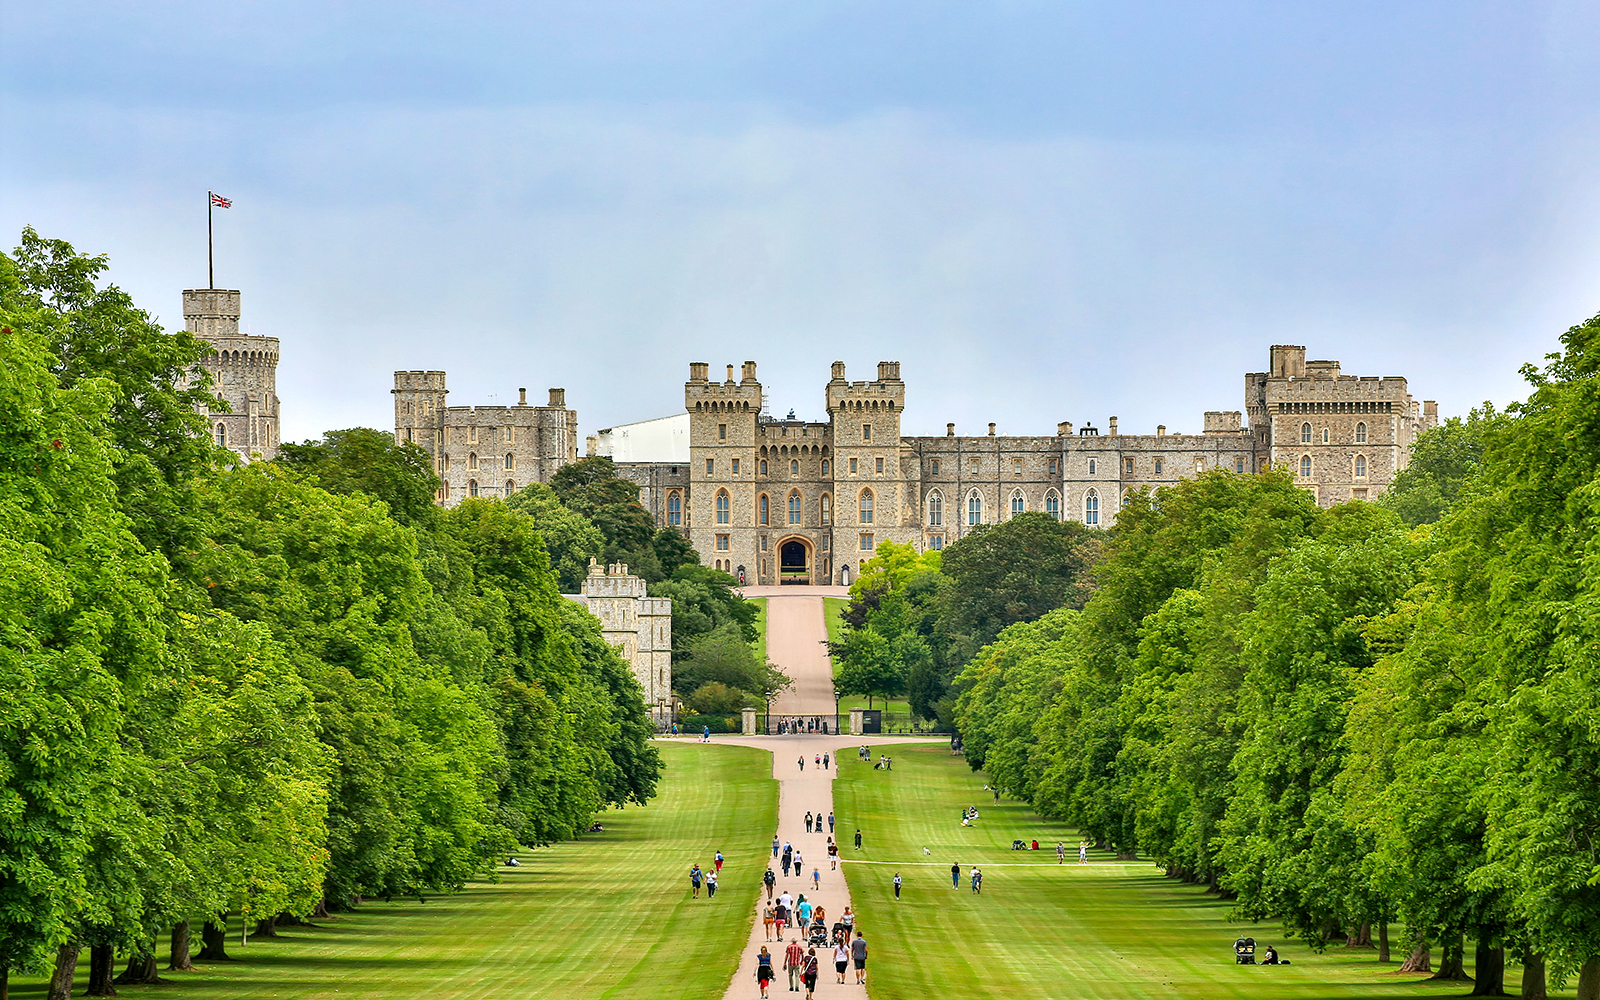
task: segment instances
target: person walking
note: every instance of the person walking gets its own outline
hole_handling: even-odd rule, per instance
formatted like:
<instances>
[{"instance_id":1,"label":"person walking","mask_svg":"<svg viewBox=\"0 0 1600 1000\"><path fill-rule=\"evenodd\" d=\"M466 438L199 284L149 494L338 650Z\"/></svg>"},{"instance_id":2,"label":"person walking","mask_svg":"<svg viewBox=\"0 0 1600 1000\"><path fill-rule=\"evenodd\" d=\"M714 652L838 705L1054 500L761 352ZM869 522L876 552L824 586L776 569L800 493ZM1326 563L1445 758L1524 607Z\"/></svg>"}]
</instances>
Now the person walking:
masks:
<instances>
[{"instance_id":1,"label":"person walking","mask_svg":"<svg viewBox=\"0 0 1600 1000\"><path fill-rule=\"evenodd\" d=\"M799 898L796 908L797 919L795 927L802 933L805 931L811 921L812 911L812 905L803 894Z\"/></svg>"},{"instance_id":2,"label":"person walking","mask_svg":"<svg viewBox=\"0 0 1600 1000\"><path fill-rule=\"evenodd\" d=\"M788 973L790 991L799 991L802 981L805 953L797 938L792 939L785 953L785 968Z\"/></svg>"},{"instance_id":3,"label":"person walking","mask_svg":"<svg viewBox=\"0 0 1600 1000\"><path fill-rule=\"evenodd\" d=\"M719 874L724 864L724 856L720 850L716 852L714 859L715 869Z\"/></svg>"},{"instance_id":4,"label":"person walking","mask_svg":"<svg viewBox=\"0 0 1600 1000\"><path fill-rule=\"evenodd\" d=\"M782 872L786 878L790 869L790 865L794 852L791 845L785 843L782 854Z\"/></svg>"},{"instance_id":5,"label":"person walking","mask_svg":"<svg viewBox=\"0 0 1600 1000\"><path fill-rule=\"evenodd\" d=\"M1063 842L1059 842L1056 846L1056 852L1058 860L1058 864L1064 864L1065 858L1065 850Z\"/></svg>"},{"instance_id":6,"label":"person walking","mask_svg":"<svg viewBox=\"0 0 1600 1000\"><path fill-rule=\"evenodd\" d=\"M952 885L953 889L958 889L961 875L961 869L959 863L952 863L951 870Z\"/></svg>"},{"instance_id":7,"label":"person walking","mask_svg":"<svg viewBox=\"0 0 1600 1000\"><path fill-rule=\"evenodd\" d=\"M814 890L820 890L820 869L814 868L812 877L814 886Z\"/></svg>"},{"instance_id":8,"label":"person walking","mask_svg":"<svg viewBox=\"0 0 1600 1000\"><path fill-rule=\"evenodd\" d=\"M833 813L830 809L828 816L828 831L830 835L834 832L835 824L835 818Z\"/></svg>"},{"instance_id":9,"label":"person walking","mask_svg":"<svg viewBox=\"0 0 1600 1000\"><path fill-rule=\"evenodd\" d=\"M770 865L763 876L762 881L766 888L768 902L772 901L776 881L776 877Z\"/></svg>"},{"instance_id":10,"label":"person walking","mask_svg":"<svg viewBox=\"0 0 1600 1000\"><path fill-rule=\"evenodd\" d=\"M854 842L855 850L862 850L862 831L858 828L855 833Z\"/></svg>"},{"instance_id":11,"label":"person walking","mask_svg":"<svg viewBox=\"0 0 1600 1000\"><path fill-rule=\"evenodd\" d=\"M766 946L762 946L757 957L756 977L760 988L760 995L765 1000L768 996L768 986L773 977L773 971L772 958Z\"/></svg>"},{"instance_id":12,"label":"person walking","mask_svg":"<svg viewBox=\"0 0 1600 1000\"><path fill-rule=\"evenodd\" d=\"M822 756L822 765L825 770L829 769L830 763L830 756L826 751Z\"/></svg>"},{"instance_id":13,"label":"person walking","mask_svg":"<svg viewBox=\"0 0 1600 1000\"><path fill-rule=\"evenodd\" d=\"M838 854L838 849L837 845L830 836L827 847L827 851L830 858L830 870L837 870Z\"/></svg>"},{"instance_id":14,"label":"person walking","mask_svg":"<svg viewBox=\"0 0 1600 1000\"><path fill-rule=\"evenodd\" d=\"M1079 852L1079 864L1088 864L1087 846L1086 842L1080 841Z\"/></svg>"},{"instance_id":15,"label":"person walking","mask_svg":"<svg viewBox=\"0 0 1600 1000\"><path fill-rule=\"evenodd\" d=\"M796 877L801 877L803 870L803 858L798 850L794 853L793 864L793 872Z\"/></svg>"},{"instance_id":16,"label":"person walking","mask_svg":"<svg viewBox=\"0 0 1600 1000\"><path fill-rule=\"evenodd\" d=\"M817 753L814 757L814 767L821 767L822 763L822 755Z\"/></svg>"},{"instance_id":17,"label":"person walking","mask_svg":"<svg viewBox=\"0 0 1600 1000\"><path fill-rule=\"evenodd\" d=\"M693 898L698 898L703 878L703 874L698 863L691 867L690 876Z\"/></svg>"},{"instance_id":18,"label":"person walking","mask_svg":"<svg viewBox=\"0 0 1600 1000\"><path fill-rule=\"evenodd\" d=\"M785 897L780 897L779 901L774 908L774 921L776 940L781 943L783 939L783 935L788 924L790 914L787 904L783 901Z\"/></svg>"},{"instance_id":19,"label":"person walking","mask_svg":"<svg viewBox=\"0 0 1600 1000\"><path fill-rule=\"evenodd\" d=\"M845 931L845 936L847 940L853 935L855 916L850 906L847 905L840 919Z\"/></svg>"},{"instance_id":20,"label":"person walking","mask_svg":"<svg viewBox=\"0 0 1600 1000\"><path fill-rule=\"evenodd\" d=\"M769 941L773 940L773 930L775 919L775 911L773 906L770 901L763 908L763 923L766 935L766 939Z\"/></svg>"},{"instance_id":21,"label":"person walking","mask_svg":"<svg viewBox=\"0 0 1600 1000\"><path fill-rule=\"evenodd\" d=\"M971 871L970 875L971 891L974 894L981 894L982 876L981 870L978 867L974 866Z\"/></svg>"},{"instance_id":22,"label":"person walking","mask_svg":"<svg viewBox=\"0 0 1600 1000\"><path fill-rule=\"evenodd\" d=\"M717 875L715 871L708 871L706 874L706 882L708 899L714 897L717 887Z\"/></svg>"},{"instance_id":23,"label":"person walking","mask_svg":"<svg viewBox=\"0 0 1600 1000\"><path fill-rule=\"evenodd\" d=\"M703 729L701 742L709 742L710 732L709 727L707 724Z\"/></svg>"},{"instance_id":24,"label":"person walking","mask_svg":"<svg viewBox=\"0 0 1600 1000\"><path fill-rule=\"evenodd\" d=\"M778 836L775 833L772 843L772 855L773 859L777 859L779 857L780 845Z\"/></svg>"},{"instance_id":25,"label":"person walking","mask_svg":"<svg viewBox=\"0 0 1600 1000\"><path fill-rule=\"evenodd\" d=\"M868 948L863 936L857 935L851 944L851 953L854 964L857 985L865 985L865 971L868 953Z\"/></svg>"},{"instance_id":26,"label":"person walking","mask_svg":"<svg viewBox=\"0 0 1600 1000\"><path fill-rule=\"evenodd\" d=\"M902 876L896 871L893 878L893 882L894 894L896 901L900 901L902 886Z\"/></svg>"},{"instance_id":27,"label":"person walking","mask_svg":"<svg viewBox=\"0 0 1600 1000\"><path fill-rule=\"evenodd\" d=\"M804 816L804 825L805 831L808 835L812 832L813 820L813 814L809 811L807 811Z\"/></svg>"},{"instance_id":28,"label":"person walking","mask_svg":"<svg viewBox=\"0 0 1600 1000\"><path fill-rule=\"evenodd\" d=\"M797 759L798 761L799 770L803 772L805 763L803 755Z\"/></svg>"},{"instance_id":29,"label":"person walking","mask_svg":"<svg viewBox=\"0 0 1600 1000\"><path fill-rule=\"evenodd\" d=\"M802 977L806 992L806 1000L812 1000L819 973L819 964L815 948L811 947L807 951L804 961Z\"/></svg>"},{"instance_id":30,"label":"person walking","mask_svg":"<svg viewBox=\"0 0 1600 1000\"><path fill-rule=\"evenodd\" d=\"M846 981L846 973L850 959L850 951L848 946L841 937L835 939L834 952L834 959L837 975L836 982L843 985Z\"/></svg>"}]
</instances>

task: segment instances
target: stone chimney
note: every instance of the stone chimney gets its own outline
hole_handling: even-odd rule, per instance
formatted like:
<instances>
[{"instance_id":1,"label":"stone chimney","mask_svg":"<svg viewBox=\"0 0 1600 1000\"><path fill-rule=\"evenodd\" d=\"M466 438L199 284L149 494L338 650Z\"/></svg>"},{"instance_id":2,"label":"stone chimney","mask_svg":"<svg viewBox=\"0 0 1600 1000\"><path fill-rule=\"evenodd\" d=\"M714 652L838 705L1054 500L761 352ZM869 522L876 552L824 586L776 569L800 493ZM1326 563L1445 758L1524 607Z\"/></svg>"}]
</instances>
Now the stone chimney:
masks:
<instances>
[{"instance_id":1,"label":"stone chimney","mask_svg":"<svg viewBox=\"0 0 1600 1000\"><path fill-rule=\"evenodd\" d=\"M586 456L592 457L596 455L598 448L598 435L587 435L585 439L586 445Z\"/></svg>"},{"instance_id":2,"label":"stone chimney","mask_svg":"<svg viewBox=\"0 0 1600 1000\"><path fill-rule=\"evenodd\" d=\"M1115 436L1118 434L1118 418L1115 416L1111 416L1108 421L1108 435Z\"/></svg>"},{"instance_id":3,"label":"stone chimney","mask_svg":"<svg viewBox=\"0 0 1600 1000\"><path fill-rule=\"evenodd\" d=\"M947 424L947 437L955 437L955 425L952 421Z\"/></svg>"},{"instance_id":4,"label":"stone chimney","mask_svg":"<svg viewBox=\"0 0 1600 1000\"><path fill-rule=\"evenodd\" d=\"M743 363L741 375L741 381L746 383L756 381L756 372L757 366L755 361L747 361Z\"/></svg>"},{"instance_id":5,"label":"stone chimney","mask_svg":"<svg viewBox=\"0 0 1600 1000\"><path fill-rule=\"evenodd\" d=\"M730 363L725 367L727 372L725 385L736 385L734 377L734 365Z\"/></svg>"},{"instance_id":6,"label":"stone chimney","mask_svg":"<svg viewBox=\"0 0 1600 1000\"><path fill-rule=\"evenodd\" d=\"M548 406L554 408L566 408L564 388L550 388L548 391Z\"/></svg>"},{"instance_id":7,"label":"stone chimney","mask_svg":"<svg viewBox=\"0 0 1600 1000\"><path fill-rule=\"evenodd\" d=\"M1071 436L1073 433L1073 424L1069 421L1058 422L1057 429L1057 436Z\"/></svg>"},{"instance_id":8,"label":"stone chimney","mask_svg":"<svg viewBox=\"0 0 1600 1000\"><path fill-rule=\"evenodd\" d=\"M832 381L844 381L846 378L846 366L844 362L840 361L836 361L832 363L831 374Z\"/></svg>"},{"instance_id":9,"label":"stone chimney","mask_svg":"<svg viewBox=\"0 0 1600 1000\"><path fill-rule=\"evenodd\" d=\"M1166 433L1166 425L1158 425L1156 429L1156 435L1159 437L1164 437Z\"/></svg>"},{"instance_id":10,"label":"stone chimney","mask_svg":"<svg viewBox=\"0 0 1600 1000\"><path fill-rule=\"evenodd\" d=\"M995 437L996 433L996 425L993 421L988 424L988 437Z\"/></svg>"},{"instance_id":11,"label":"stone chimney","mask_svg":"<svg viewBox=\"0 0 1600 1000\"><path fill-rule=\"evenodd\" d=\"M709 367L708 363L699 362L689 364L690 372L689 380L692 382L699 382L703 383L708 381L708 371Z\"/></svg>"},{"instance_id":12,"label":"stone chimney","mask_svg":"<svg viewBox=\"0 0 1600 1000\"><path fill-rule=\"evenodd\" d=\"M527 391L526 387L519 387L519 406L527 406Z\"/></svg>"}]
</instances>

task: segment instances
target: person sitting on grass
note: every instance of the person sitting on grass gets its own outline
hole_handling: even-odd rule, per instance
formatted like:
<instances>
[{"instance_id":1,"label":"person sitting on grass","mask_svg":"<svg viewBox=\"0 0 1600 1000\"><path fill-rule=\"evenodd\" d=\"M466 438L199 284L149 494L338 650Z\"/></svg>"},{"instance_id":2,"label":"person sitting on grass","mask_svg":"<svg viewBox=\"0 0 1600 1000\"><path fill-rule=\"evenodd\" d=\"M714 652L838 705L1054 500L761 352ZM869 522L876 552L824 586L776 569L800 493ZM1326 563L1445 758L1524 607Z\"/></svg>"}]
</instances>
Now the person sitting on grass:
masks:
<instances>
[{"instance_id":1,"label":"person sitting on grass","mask_svg":"<svg viewBox=\"0 0 1600 1000\"><path fill-rule=\"evenodd\" d=\"M1269 944L1266 946L1261 964L1266 965L1280 965L1279 957L1274 947Z\"/></svg>"}]
</instances>

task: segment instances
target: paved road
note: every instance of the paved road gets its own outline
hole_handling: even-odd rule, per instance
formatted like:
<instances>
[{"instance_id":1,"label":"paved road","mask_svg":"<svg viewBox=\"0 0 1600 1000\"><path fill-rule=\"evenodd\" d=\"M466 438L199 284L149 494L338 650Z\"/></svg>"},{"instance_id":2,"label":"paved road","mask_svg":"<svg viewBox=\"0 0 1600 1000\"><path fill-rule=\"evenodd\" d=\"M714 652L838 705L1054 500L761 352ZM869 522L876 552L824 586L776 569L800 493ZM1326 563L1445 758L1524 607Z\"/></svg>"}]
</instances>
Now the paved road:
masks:
<instances>
[{"instance_id":1,"label":"paved road","mask_svg":"<svg viewBox=\"0 0 1600 1000\"><path fill-rule=\"evenodd\" d=\"M794 680L793 686L773 699L770 711L774 715L801 715L832 716L835 710L831 665L825 645L827 637L823 597L848 596L848 589L840 587L747 587L742 591L746 597L767 597L767 654L769 659Z\"/></svg>"}]
</instances>

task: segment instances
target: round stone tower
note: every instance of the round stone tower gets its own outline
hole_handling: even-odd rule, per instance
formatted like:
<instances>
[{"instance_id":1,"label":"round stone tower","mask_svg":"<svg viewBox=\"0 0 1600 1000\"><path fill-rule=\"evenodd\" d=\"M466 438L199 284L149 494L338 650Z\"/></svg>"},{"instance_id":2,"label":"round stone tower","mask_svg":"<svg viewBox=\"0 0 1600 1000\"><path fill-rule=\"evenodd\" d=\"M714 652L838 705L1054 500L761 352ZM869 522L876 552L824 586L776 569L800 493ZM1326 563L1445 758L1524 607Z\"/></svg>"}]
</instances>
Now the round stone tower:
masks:
<instances>
[{"instance_id":1,"label":"round stone tower","mask_svg":"<svg viewBox=\"0 0 1600 1000\"><path fill-rule=\"evenodd\" d=\"M279 401L275 391L276 367L279 356L279 339L239 333L240 297L239 290L193 289L183 291L183 309L187 331L211 345L215 352L201 362L213 379L213 392L227 404L228 412L207 411L211 433L217 444L238 453L245 461L275 459L279 443Z\"/></svg>"}]
</instances>

